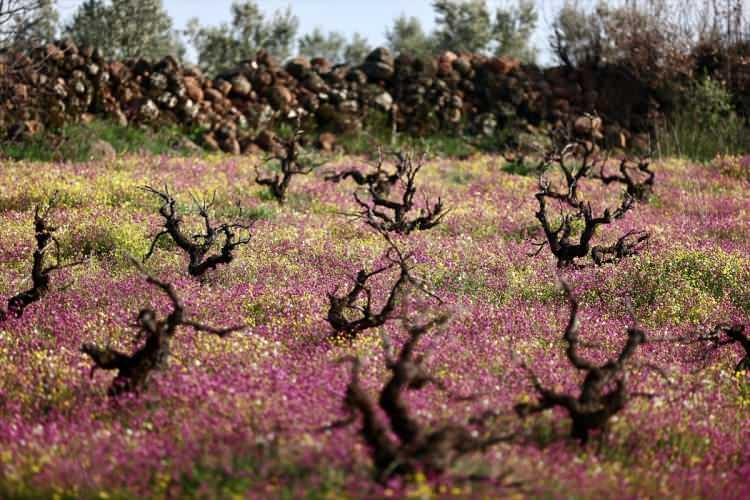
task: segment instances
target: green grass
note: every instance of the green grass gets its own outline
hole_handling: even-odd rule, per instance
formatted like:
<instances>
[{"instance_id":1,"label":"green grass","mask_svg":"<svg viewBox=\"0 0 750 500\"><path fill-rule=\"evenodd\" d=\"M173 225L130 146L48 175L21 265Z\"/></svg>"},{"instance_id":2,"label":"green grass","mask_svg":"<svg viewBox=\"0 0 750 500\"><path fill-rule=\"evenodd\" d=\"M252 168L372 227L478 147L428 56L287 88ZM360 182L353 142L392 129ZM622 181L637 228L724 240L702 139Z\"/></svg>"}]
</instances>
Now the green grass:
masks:
<instances>
[{"instance_id":1,"label":"green grass","mask_svg":"<svg viewBox=\"0 0 750 500\"><path fill-rule=\"evenodd\" d=\"M697 117L689 113L680 113L669 120L666 125L658 130L657 137L659 156L663 158L680 157L703 163L711 161L719 154L741 154L750 151L750 129L743 119L733 115L728 117L722 125L717 128L708 127Z\"/></svg>"},{"instance_id":2,"label":"green grass","mask_svg":"<svg viewBox=\"0 0 750 500\"><path fill-rule=\"evenodd\" d=\"M734 105L732 95L721 82L705 77L701 81L694 83L662 126L657 128L656 139L657 150L661 158L680 157L704 163L710 161L720 154L740 154L750 151L750 130L746 118L739 115Z\"/></svg>"},{"instance_id":3,"label":"green grass","mask_svg":"<svg viewBox=\"0 0 750 500\"><path fill-rule=\"evenodd\" d=\"M91 156L91 147L98 139L110 143L118 154L138 153L165 154L185 154L190 152L179 146L180 140L184 137L195 139L198 131L183 132L176 127L161 127L157 130L131 126L124 126L103 120L96 120L89 124L72 124L64 126L61 130L51 133L39 133L26 141L0 144L2 155L17 161L33 161L42 162L63 161L80 162L89 160Z\"/></svg>"},{"instance_id":4,"label":"green grass","mask_svg":"<svg viewBox=\"0 0 750 500\"><path fill-rule=\"evenodd\" d=\"M346 479L340 470L297 465L278 455L276 451L269 449L234 458L230 472L223 467L204 464L195 464L190 474L184 474L179 478L156 478L157 492L159 485L164 492L168 490L173 494L177 493L180 498L240 498L252 489L257 480L266 473L277 478L276 487L266 491L266 495L277 498L292 499L298 498L315 499L330 498L343 489ZM313 488L309 487L313 478Z\"/></svg>"},{"instance_id":5,"label":"green grass","mask_svg":"<svg viewBox=\"0 0 750 500\"><path fill-rule=\"evenodd\" d=\"M96 120L89 124L71 124L58 131L38 134L24 141L0 143L0 156L19 161L47 162L60 161L82 162L91 159L91 145L98 140L106 141L120 154L148 153L159 155L191 155L196 154L179 146L181 139L186 138L198 143L201 134L200 130L183 131L174 126L162 127L155 130L143 127L123 126L104 120ZM744 119L731 112L725 115L715 125L707 126L705 117L693 110L682 109L672 115L656 132L657 151L660 157L680 157L706 163L720 154L741 154L750 151L750 128ZM366 119L367 129L337 134L337 146L346 154L369 155L379 147L394 149L409 148L425 151L437 156L453 158L465 158L477 153L496 153L505 150L508 138L514 134L512 130L501 130L491 137L476 137L469 139L462 133L438 132L425 137L417 137L404 133L394 134L382 118ZM535 174L533 165L522 162L508 162L502 168L509 173L526 176ZM320 131L309 132L310 138L315 139Z\"/></svg>"},{"instance_id":6,"label":"green grass","mask_svg":"<svg viewBox=\"0 0 750 500\"><path fill-rule=\"evenodd\" d=\"M536 162L532 159L520 157L511 161L505 162L501 168L504 172L515 175L528 176L539 176L538 161Z\"/></svg>"},{"instance_id":7,"label":"green grass","mask_svg":"<svg viewBox=\"0 0 750 500\"><path fill-rule=\"evenodd\" d=\"M750 293L746 284L750 275L750 264L743 257L717 249L712 251L680 250L657 256L639 256L632 259L633 265L627 272L609 284L615 290L627 287L633 291L633 303L645 324L656 326L685 323L703 324L724 300L745 311L750 310Z\"/></svg>"},{"instance_id":8,"label":"green grass","mask_svg":"<svg viewBox=\"0 0 750 500\"><path fill-rule=\"evenodd\" d=\"M425 136L417 136L404 132L394 133L388 123L388 119L386 113L371 113L364 122L366 126L365 131L360 130L339 134L337 143L340 148L348 154L357 155L369 155L379 147L384 147L394 149L404 148L427 152L436 156L455 158L465 158L473 154L483 152L498 152L504 149L508 138L513 134L513 130L500 130L492 137L485 136L468 138L463 131L467 129L467 124L457 124L455 132L443 131L435 132Z\"/></svg>"}]
</instances>

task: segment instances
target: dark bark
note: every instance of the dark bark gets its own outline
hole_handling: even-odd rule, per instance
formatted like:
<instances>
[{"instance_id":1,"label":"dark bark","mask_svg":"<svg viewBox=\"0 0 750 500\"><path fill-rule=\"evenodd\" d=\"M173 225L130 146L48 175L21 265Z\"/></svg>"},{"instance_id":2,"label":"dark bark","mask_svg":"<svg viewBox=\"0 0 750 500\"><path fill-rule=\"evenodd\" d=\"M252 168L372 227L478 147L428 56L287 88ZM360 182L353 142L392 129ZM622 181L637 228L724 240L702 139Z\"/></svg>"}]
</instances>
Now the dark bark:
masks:
<instances>
[{"instance_id":1,"label":"dark bark","mask_svg":"<svg viewBox=\"0 0 750 500\"><path fill-rule=\"evenodd\" d=\"M541 174L539 178L540 191L545 193L546 197L564 202L574 208L578 208L582 205L578 189L582 180L588 177L592 168L595 150L592 144L581 141L565 142L564 145L556 146L545 154L544 160L545 164L541 169L542 174L553 166L557 166L562 173L565 181L564 189L560 191L553 190L550 184ZM570 160L581 162L577 167L569 164Z\"/></svg>"},{"instance_id":2,"label":"dark bark","mask_svg":"<svg viewBox=\"0 0 750 500\"><path fill-rule=\"evenodd\" d=\"M618 262L624 258L638 254L644 245L650 238L650 234L643 231L631 231L620 237L617 242L610 246L596 246L591 249L591 257L595 264L600 266L605 264Z\"/></svg>"},{"instance_id":3,"label":"dark bark","mask_svg":"<svg viewBox=\"0 0 750 500\"><path fill-rule=\"evenodd\" d=\"M414 198L417 192L416 177L425 163L425 157L416 158L413 154L394 152L390 155L396 158L396 164L394 172L388 172L384 169L382 155L374 173L365 175L351 170L333 176L329 176L329 180L336 181L350 176L359 184L365 186L369 200L364 200L355 192L354 197L361 210L358 217L370 226L381 232L407 234L417 230L427 230L439 224L447 213L440 198L435 202L426 202L425 208L420 209L418 215L413 214L415 207ZM399 195L390 197L395 190L401 191Z\"/></svg>"},{"instance_id":4,"label":"dark bark","mask_svg":"<svg viewBox=\"0 0 750 500\"><path fill-rule=\"evenodd\" d=\"M728 325L730 324L719 324L708 334L689 339L694 342L696 341L710 344L709 352L714 351L729 345L739 344L745 353L738 363L735 368L735 372L745 372L750 373L750 337L745 331L745 326L738 324Z\"/></svg>"},{"instance_id":5,"label":"dark bark","mask_svg":"<svg viewBox=\"0 0 750 500\"><path fill-rule=\"evenodd\" d=\"M557 193L551 196L544 189L535 195L539 205L539 209L535 214L541 225L547 241L535 244L539 250L532 255L538 254L544 246L549 246L550 250L557 260L557 264L560 268L570 266L576 259L586 257L592 249L592 241L599 226L610 224L615 220L622 218L632 207L632 198L626 197L618 208L613 213L607 208L600 217L593 216L591 205L581 201L575 201L575 205L567 203L575 208L575 212L563 214L561 223L557 228L553 228L548 215L547 198L556 198ZM576 240L574 236L574 222L583 218L584 226Z\"/></svg>"},{"instance_id":6,"label":"dark bark","mask_svg":"<svg viewBox=\"0 0 750 500\"><path fill-rule=\"evenodd\" d=\"M327 319L335 334L341 334L353 340L357 335L363 331L381 326L390 319L394 311L398 298L402 295L404 287L410 282L409 272L404 263L393 263L371 272L359 271L349 292L343 295L337 295L336 292L328 294L329 308ZM373 310L372 301L372 291L367 283L369 279L381 273L391 269L398 264L400 268L399 276L392 286L385 303L377 312ZM364 304L360 306L358 304L364 295ZM355 316L352 320L347 317Z\"/></svg>"},{"instance_id":7,"label":"dark bark","mask_svg":"<svg viewBox=\"0 0 750 500\"><path fill-rule=\"evenodd\" d=\"M409 265L410 255L404 255L388 237L384 234L390 246L386 254L387 264L369 272L363 269L359 271L354 279L351 289L343 295L339 295L336 290L332 293L328 293L329 305L327 320L335 335L342 335L351 341L363 331L382 326L393 317L398 300L405 294L408 286L415 286L428 295L432 296L412 274ZM382 306L377 311L373 306L372 289L368 283L373 277L389 271L398 268L398 275L392 285Z\"/></svg>"},{"instance_id":8,"label":"dark bark","mask_svg":"<svg viewBox=\"0 0 750 500\"><path fill-rule=\"evenodd\" d=\"M586 445L593 431L605 434L609 420L623 409L634 396L627 391L625 372L628 361L633 357L638 347L646 341L646 333L634 326L627 329L627 341L616 359L612 359L601 365L597 365L580 355L579 346L578 302L573 296L567 284L562 284L570 305L570 317L563 338L566 343L566 356L571 365L576 369L585 373L578 398L570 394L560 393L543 387L537 377L529 370L533 385L539 396L537 404L524 403L516 405L515 409L518 415L523 417L557 407L565 408L571 420L571 437Z\"/></svg>"},{"instance_id":9,"label":"dark bark","mask_svg":"<svg viewBox=\"0 0 750 500\"><path fill-rule=\"evenodd\" d=\"M303 130L297 130L294 135L282 143L281 151L273 158L266 161L267 163L273 160L277 161L280 169L280 173L275 173L271 176L262 177L256 166L256 177L255 182L260 185L267 187L274 198L280 204L284 204L287 196L287 191L294 176L299 175L306 175L322 165L317 163L305 165L306 161L302 157L302 148L299 141L303 134Z\"/></svg>"},{"instance_id":10,"label":"dark bark","mask_svg":"<svg viewBox=\"0 0 750 500\"><path fill-rule=\"evenodd\" d=\"M378 480L384 481L395 475L408 475L420 471L432 474L441 474L464 454L482 451L499 442L509 440L511 436L488 433L481 437L468 426L453 424L423 424L414 415L405 399L405 394L411 390L421 390L430 383L445 391L445 385L430 375L422 365L424 357L415 354L415 349L419 341L429 330L446 322L448 316L441 316L425 324L408 327L409 336L397 356L393 356L390 347L386 347L386 365L391 375L381 390L376 404L361 386L359 374L361 364L357 358L347 358L343 360L352 364L352 375L346 391L345 406L351 413L360 415L362 419L361 436L370 449ZM380 410L385 414L386 420L380 419ZM353 417L345 422L353 422Z\"/></svg>"},{"instance_id":11,"label":"dark bark","mask_svg":"<svg viewBox=\"0 0 750 500\"><path fill-rule=\"evenodd\" d=\"M388 196L393 188L397 185L402 177L406 174L407 162L403 161L399 161L399 153L390 153L390 156L395 156L397 160L394 170L390 172L384 167L386 155L380 150L378 162L374 166L374 171L364 174L355 168L351 168L337 173L333 173L326 175L325 179L330 182L337 183L350 177L357 185L367 187L380 196Z\"/></svg>"},{"instance_id":12,"label":"dark bark","mask_svg":"<svg viewBox=\"0 0 750 500\"><path fill-rule=\"evenodd\" d=\"M116 396L124 393L141 391L147 388L149 381L154 373L167 367L170 354L170 343L180 327L191 328L196 331L204 332L224 337L245 327L235 327L220 329L211 327L186 319L184 307L172 285L147 275L147 282L163 291L170 299L173 308L169 315L162 319L158 319L158 315L153 309L145 308L138 313L137 325L140 337L146 340L133 354L127 354L108 347L101 348L89 343L83 344L81 351L89 356L94 363L92 370L98 369L118 371L108 391L110 396Z\"/></svg>"},{"instance_id":13,"label":"dark bark","mask_svg":"<svg viewBox=\"0 0 750 500\"><path fill-rule=\"evenodd\" d=\"M563 173L563 186L554 188L543 172L539 179L539 190L535 195L539 208L535 215L541 226L544 233L544 240L532 243L538 249L530 255L538 255L547 245L557 260L557 266L561 268L570 266L578 259L587 257L589 253L597 265L618 261L625 257L636 254L641 244L648 239L648 234L641 232L629 232L611 246L594 246L593 241L600 226L607 225L623 217L634 205L635 199L627 189L619 206L612 210L606 208L601 216L594 215L590 204L581 197L579 189L582 180L590 177L595 160L593 147L588 143L579 141L567 144L558 152L549 152L546 157L546 170L556 167ZM556 200L561 207L561 221L558 227L553 227L549 212L548 200ZM579 158L580 164L576 169L567 163L572 158ZM583 220L583 227L579 233L576 229L576 222Z\"/></svg>"},{"instance_id":14,"label":"dark bark","mask_svg":"<svg viewBox=\"0 0 750 500\"><path fill-rule=\"evenodd\" d=\"M164 221L164 229L155 236L147 253L143 260L147 260L153 255L157 243L162 236L169 236L179 248L189 256L188 273L194 277L201 277L207 272L221 265L231 263L233 259L233 252L239 246L249 243L251 236L243 237L239 233L249 232L251 225L235 224L222 224L215 227L211 222L209 212L213 202L200 204L196 203L200 217L203 219L204 233L190 236L185 233L182 228L182 219L177 212L175 199L166 187L163 192L148 186L143 189L158 196L163 202L162 207L158 210ZM209 253L222 236L223 240L217 253Z\"/></svg>"},{"instance_id":15,"label":"dark bark","mask_svg":"<svg viewBox=\"0 0 750 500\"><path fill-rule=\"evenodd\" d=\"M34 224L36 246L33 256L31 276L32 287L17 294L9 299L7 303L7 313L0 310L0 321L5 320L9 314L19 319L23 314L24 310L30 305L41 300L49 291L51 273L62 269L80 265L84 261L79 261L68 263L63 263L60 254L60 245L54 234L58 229L50 224L48 219L56 204L56 195L49 200L47 207L43 209L39 206L35 207ZM54 264L48 263L48 251L52 245L55 250Z\"/></svg>"},{"instance_id":16,"label":"dark bark","mask_svg":"<svg viewBox=\"0 0 750 500\"><path fill-rule=\"evenodd\" d=\"M611 175L605 174L606 162L602 162L600 168L592 173L592 178L599 179L607 185L614 183L623 184L626 188L627 195L639 202L646 202L653 191L655 180L655 174L650 168L650 160L644 159L634 162L626 158L621 160L619 167L619 174L616 173Z\"/></svg>"}]
</instances>

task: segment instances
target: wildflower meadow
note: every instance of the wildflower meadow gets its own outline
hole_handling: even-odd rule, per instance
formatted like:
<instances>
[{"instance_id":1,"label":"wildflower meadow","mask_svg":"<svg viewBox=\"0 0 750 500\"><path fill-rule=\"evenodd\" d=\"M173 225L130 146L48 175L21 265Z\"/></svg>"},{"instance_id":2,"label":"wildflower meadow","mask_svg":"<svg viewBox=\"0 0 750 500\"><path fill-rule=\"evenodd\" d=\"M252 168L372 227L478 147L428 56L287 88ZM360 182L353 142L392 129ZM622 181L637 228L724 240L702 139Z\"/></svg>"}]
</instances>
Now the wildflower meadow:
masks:
<instances>
[{"instance_id":1,"label":"wildflower meadow","mask_svg":"<svg viewBox=\"0 0 750 500\"><path fill-rule=\"evenodd\" d=\"M539 180L497 156L477 155L462 160L430 158L417 173L413 212L436 224L375 225L362 218L371 197L353 177L338 175L348 169L371 170L378 159L340 156L290 182L282 204L255 180L258 157L182 158L130 155L113 160L84 163L6 163L0 172L0 304L30 288L35 249L53 269L43 294L15 315L9 308L0 324L0 496L8 498L322 498L397 497L750 498L750 381L742 342L725 332L748 321L750 302L750 196L742 158L722 158L709 166L674 160L653 162L654 186L646 199L596 229L595 242L610 244L631 230L649 233L637 249L597 265L587 258L560 264L547 247L540 224ZM170 219L189 240L216 242L196 262L221 254L227 229L236 243L226 258L199 275L188 271L191 259L169 229ZM593 178L580 181L582 194L594 216L622 202L622 188ZM553 229L566 221L558 202L547 201L545 218ZM37 247L35 217L45 216L52 240ZM575 413L593 425L585 437L570 432ZM158 332L165 333L153 359L143 354ZM161 214L170 204L153 192L170 193L173 218ZM582 230L582 217L568 217L571 233Z\"/></svg>"}]
</instances>

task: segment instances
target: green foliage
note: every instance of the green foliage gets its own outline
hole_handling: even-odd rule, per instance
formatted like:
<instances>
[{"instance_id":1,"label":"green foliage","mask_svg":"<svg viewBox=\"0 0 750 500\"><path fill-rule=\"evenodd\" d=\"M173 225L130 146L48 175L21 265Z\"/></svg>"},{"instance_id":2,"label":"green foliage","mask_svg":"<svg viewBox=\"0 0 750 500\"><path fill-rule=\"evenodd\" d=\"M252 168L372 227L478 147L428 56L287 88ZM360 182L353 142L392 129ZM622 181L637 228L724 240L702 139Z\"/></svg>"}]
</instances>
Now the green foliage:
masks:
<instances>
[{"instance_id":1,"label":"green foliage","mask_svg":"<svg viewBox=\"0 0 750 500\"><path fill-rule=\"evenodd\" d=\"M202 69L213 76L243 59L249 58L257 51L261 49L282 60L288 58L291 54L294 40L299 29L299 19L292 14L291 8L275 11L272 18L267 20L257 4L253 0L233 1L231 8L232 23L205 27L200 25L200 21L194 17L188 24L186 34L198 54L198 62Z\"/></svg>"},{"instance_id":2,"label":"green foliage","mask_svg":"<svg viewBox=\"0 0 750 500\"><path fill-rule=\"evenodd\" d=\"M437 29L434 36L440 49L444 50L478 52L485 50L493 39L493 24L490 12L485 0L470 0L466 1L446 0L435 0L432 5L436 15Z\"/></svg>"},{"instance_id":3,"label":"green foliage","mask_svg":"<svg viewBox=\"0 0 750 500\"><path fill-rule=\"evenodd\" d=\"M704 437L696 434L687 429L665 427L661 431L659 436L652 437L655 441L655 447L662 453L673 461L689 462L695 457L703 456L710 448L710 441Z\"/></svg>"},{"instance_id":4,"label":"green foliage","mask_svg":"<svg viewBox=\"0 0 750 500\"><path fill-rule=\"evenodd\" d=\"M123 126L104 120L85 124L67 124L59 133L59 137L52 137L41 133L24 142L2 144L2 154L14 160L38 161L43 162L64 160L77 162L90 160L91 155L91 146L97 140L103 140L111 144L117 153L125 154L143 152L158 154L191 153L178 145L183 134L178 128L163 127L156 131L129 126Z\"/></svg>"},{"instance_id":5,"label":"green foliage","mask_svg":"<svg viewBox=\"0 0 750 500\"><path fill-rule=\"evenodd\" d=\"M366 155L374 151L378 144L382 144L395 145L400 138L393 135L392 130L388 125L389 122L387 114L382 112L371 112L365 121L368 125L366 131L354 131L345 133L338 136L337 143L344 151L353 154L361 154Z\"/></svg>"},{"instance_id":6,"label":"green foliage","mask_svg":"<svg viewBox=\"0 0 750 500\"><path fill-rule=\"evenodd\" d=\"M684 11L688 3L663 1L616 1L598 0L584 3L573 0L566 0L553 19L550 47L557 61L569 67L592 67L613 65L626 70L629 75L652 89L664 92L693 71L694 58L687 56L698 40L713 39L713 35L705 31L711 22L704 12L709 2L702 2L702 6L694 12L696 19L703 17L706 24L687 22Z\"/></svg>"},{"instance_id":7,"label":"green foliage","mask_svg":"<svg viewBox=\"0 0 750 500\"><path fill-rule=\"evenodd\" d=\"M180 151L177 140L182 136L182 132L176 128L162 127L156 131L133 127L122 126L104 121L97 121L86 127L86 133L91 137L95 137L107 141L120 153L134 153L146 151L156 154L165 154ZM73 126L70 130L81 130L82 127Z\"/></svg>"},{"instance_id":8,"label":"green foliage","mask_svg":"<svg viewBox=\"0 0 750 500\"><path fill-rule=\"evenodd\" d=\"M380 145L386 144L395 149L406 147L428 152L435 155L458 158L466 157L479 150L459 134L436 133L423 137L417 137L405 134L399 134L393 135L390 129L385 124L386 118L375 114L372 119L368 119L368 128L366 132L359 131L340 135L337 143L347 154L362 155L369 155Z\"/></svg>"},{"instance_id":9,"label":"green foliage","mask_svg":"<svg viewBox=\"0 0 750 500\"><path fill-rule=\"evenodd\" d=\"M364 61L365 57L372 51L372 48L367 39L367 38L357 33L355 33L344 50L344 56L343 54L344 61L351 63L358 63Z\"/></svg>"},{"instance_id":10,"label":"green foliage","mask_svg":"<svg viewBox=\"0 0 750 500\"><path fill-rule=\"evenodd\" d=\"M117 491L106 492L106 497L103 492L80 487L71 489L70 491L61 491L60 488L56 488L45 486L35 485L29 477L23 477L12 480L4 479L0 482L0 498L11 498L17 500L37 500L53 498L59 500L74 500L82 498L106 498L109 500L125 500L133 497L131 495Z\"/></svg>"},{"instance_id":11,"label":"green foliage","mask_svg":"<svg viewBox=\"0 0 750 500\"><path fill-rule=\"evenodd\" d=\"M326 34L319 28L316 27L312 32L305 35L299 40L299 54L310 59L317 57L322 57L332 62L337 63L347 62L356 64L363 61L365 57L370 50L370 46L365 38L358 34L355 34L350 42L346 40L345 36L338 32L333 31Z\"/></svg>"},{"instance_id":12,"label":"green foliage","mask_svg":"<svg viewBox=\"0 0 750 500\"><path fill-rule=\"evenodd\" d=\"M95 220L90 224L74 228L75 234L70 234L71 242L63 241L63 248L75 249L78 255L89 256L95 255L100 258L107 257L121 259L125 259L127 255L141 256L147 253L150 242L142 224L130 222L114 224L106 220ZM68 258L73 257L65 255L63 257Z\"/></svg>"},{"instance_id":13,"label":"green foliage","mask_svg":"<svg viewBox=\"0 0 750 500\"><path fill-rule=\"evenodd\" d=\"M393 53L408 53L418 57L422 57L430 55L435 52L435 44L433 39L429 35L424 32L422 25L419 19L415 17L408 17L403 14L395 19L391 28L386 29L385 35L388 47Z\"/></svg>"},{"instance_id":14,"label":"green foliage","mask_svg":"<svg viewBox=\"0 0 750 500\"><path fill-rule=\"evenodd\" d=\"M36 0L32 1L18 2L12 5L8 5L7 9L12 8L15 12L7 20L1 1L0 4L0 24L2 28L0 32L0 47L7 46L25 48L54 40L58 31L59 15L54 0ZM19 8L25 5L27 9Z\"/></svg>"},{"instance_id":15,"label":"green foliage","mask_svg":"<svg viewBox=\"0 0 750 500\"><path fill-rule=\"evenodd\" d=\"M437 130L422 136L405 133L394 133L389 124L388 114L384 113L371 111L364 121L368 128L364 131L354 131L340 135L337 142L338 146L348 153L353 154L369 155L380 145L386 145L393 148L406 147L428 152L435 155L457 158L465 158L479 152L497 152L503 150L507 143L508 136L515 132L511 129L499 129L494 136L485 136L469 139L464 132L466 124L459 124L454 131Z\"/></svg>"},{"instance_id":16,"label":"green foliage","mask_svg":"<svg viewBox=\"0 0 750 500\"><path fill-rule=\"evenodd\" d=\"M274 448L278 445L274 443L242 455L234 456L230 465L196 463L190 472L182 475L177 481L165 481L164 489L176 494L182 498L242 498L248 491L252 491L254 482L269 475L278 478L279 487L271 496L282 499L321 499L334 498L343 488L346 478L341 471L326 467L304 466L293 462ZM314 478L315 486L310 489L310 480Z\"/></svg>"},{"instance_id":17,"label":"green foliage","mask_svg":"<svg viewBox=\"0 0 750 500\"><path fill-rule=\"evenodd\" d=\"M432 33L425 33L419 18L402 15L395 19L392 26L385 33L388 47L395 53L408 53L420 57L432 55L444 50L492 53L499 55L509 55L527 61L534 61L537 51L529 43L538 21L538 14L532 0L517 0L516 4L509 7L498 7L493 13L485 0L434 0L432 5L436 16L436 30Z\"/></svg>"},{"instance_id":18,"label":"green foliage","mask_svg":"<svg viewBox=\"0 0 750 500\"><path fill-rule=\"evenodd\" d=\"M501 168L504 172L511 174L525 176L538 176L539 172L537 168L538 164L524 157L519 156L511 160L504 162Z\"/></svg>"},{"instance_id":19,"label":"green foliage","mask_svg":"<svg viewBox=\"0 0 750 500\"><path fill-rule=\"evenodd\" d=\"M750 377L748 377L749 373L743 369L734 373L734 387L736 390L736 395L735 399L739 407L746 409L750 409Z\"/></svg>"},{"instance_id":20,"label":"green foliage","mask_svg":"<svg viewBox=\"0 0 750 500\"><path fill-rule=\"evenodd\" d=\"M710 161L720 154L740 154L750 150L750 142L746 120L736 114L732 102L732 96L720 82L707 77L692 85L681 106L669 117L668 122L658 130L659 151L662 157L679 156L702 162Z\"/></svg>"},{"instance_id":21,"label":"green foliage","mask_svg":"<svg viewBox=\"0 0 750 500\"><path fill-rule=\"evenodd\" d=\"M312 32L307 34L300 38L299 43L299 54L307 58L322 57L334 62L340 62L343 50L346 40L342 34L334 31L325 34L320 28L316 27Z\"/></svg>"},{"instance_id":22,"label":"green foliage","mask_svg":"<svg viewBox=\"0 0 750 500\"><path fill-rule=\"evenodd\" d=\"M261 220L272 219L276 214L275 208L263 205L259 205L261 206L252 207L243 211L247 219L254 220Z\"/></svg>"},{"instance_id":23,"label":"green foliage","mask_svg":"<svg viewBox=\"0 0 750 500\"><path fill-rule=\"evenodd\" d=\"M656 325L685 322L700 324L706 320L719 303L726 300L746 311L750 310L750 291L747 285L750 274L750 266L746 260L736 255L717 250L680 250L656 256L649 255L634 258L635 265L628 272L616 279L612 287L616 290L631 289L633 303L644 320Z\"/></svg>"},{"instance_id":24,"label":"green foliage","mask_svg":"<svg viewBox=\"0 0 750 500\"><path fill-rule=\"evenodd\" d=\"M87 43L97 47L106 52L108 48L110 35L107 26L108 21L107 17L109 9L103 0L87 0L80 5L73 15L72 19L67 23L63 30L64 35L72 37L77 43Z\"/></svg>"},{"instance_id":25,"label":"green foliage","mask_svg":"<svg viewBox=\"0 0 750 500\"><path fill-rule=\"evenodd\" d=\"M702 118L704 127L711 128L720 127L727 117L732 114L734 110L732 105L730 93L724 87L721 83L710 78L706 78L695 84L688 98L689 109L685 110L691 112L697 117Z\"/></svg>"},{"instance_id":26,"label":"green foliage","mask_svg":"<svg viewBox=\"0 0 750 500\"><path fill-rule=\"evenodd\" d=\"M473 145L467 142L465 138L459 134L437 133L424 137L413 138L409 137L404 137L401 142L409 147L424 151L437 156L444 156L454 158L465 158L476 152L477 148Z\"/></svg>"},{"instance_id":27,"label":"green foliage","mask_svg":"<svg viewBox=\"0 0 750 500\"><path fill-rule=\"evenodd\" d=\"M572 67L589 64L596 64L601 60L604 47L605 30L604 21L601 8L589 14L575 2L567 0L552 22L552 34L550 38L550 45L553 52L558 61Z\"/></svg>"},{"instance_id":28,"label":"green foliage","mask_svg":"<svg viewBox=\"0 0 750 500\"><path fill-rule=\"evenodd\" d=\"M560 427L559 422L548 416L544 417L525 425L527 439L541 449L543 449L559 441L561 436L565 435L565 430Z\"/></svg>"},{"instance_id":29,"label":"green foliage","mask_svg":"<svg viewBox=\"0 0 750 500\"><path fill-rule=\"evenodd\" d=\"M506 301L518 298L530 301L536 300L545 303L555 301L559 296L559 290L557 284L551 280L547 282L540 282L537 275L531 267L509 267L507 278L507 290L504 295Z\"/></svg>"},{"instance_id":30,"label":"green foliage","mask_svg":"<svg viewBox=\"0 0 750 500\"><path fill-rule=\"evenodd\" d=\"M536 26L538 18L534 4L528 0L518 0L517 5L509 8L498 7L494 13L494 19L486 0L434 0L433 7L436 14L436 22L437 28L433 36L438 48L442 50L480 52L493 52L504 55L510 55L532 61L535 57L535 50L529 46L529 39Z\"/></svg>"},{"instance_id":31,"label":"green foliage","mask_svg":"<svg viewBox=\"0 0 750 500\"><path fill-rule=\"evenodd\" d=\"M495 29L498 45L495 51L497 55L508 55L526 62L534 62L537 55L537 49L529 44L532 35L538 23L538 13L533 2L529 0L519 0L517 6L506 9L498 9L496 12Z\"/></svg>"},{"instance_id":32,"label":"green foliage","mask_svg":"<svg viewBox=\"0 0 750 500\"><path fill-rule=\"evenodd\" d=\"M70 22L66 25L63 31L65 35L70 36L80 45L86 44L99 48L107 58L124 59L142 57L153 61L169 55L181 58L184 53L184 48L172 28L172 20L164 8L161 0L111 0L107 3L102 0L88 0L79 6Z\"/></svg>"}]
</instances>

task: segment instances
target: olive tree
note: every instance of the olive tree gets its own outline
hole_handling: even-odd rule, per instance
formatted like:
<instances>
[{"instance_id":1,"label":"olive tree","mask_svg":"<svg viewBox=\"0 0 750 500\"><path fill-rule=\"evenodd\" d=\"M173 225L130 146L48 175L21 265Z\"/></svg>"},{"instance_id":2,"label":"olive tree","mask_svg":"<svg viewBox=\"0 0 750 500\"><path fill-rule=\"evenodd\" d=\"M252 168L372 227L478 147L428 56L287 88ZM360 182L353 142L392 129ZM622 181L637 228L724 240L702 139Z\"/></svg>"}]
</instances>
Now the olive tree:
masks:
<instances>
[{"instance_id":1,"label":"olive tree","mask_svg":"<svg viewBox=\"0 0 750 500\"><path fill-rule=\"evenodd\" d=\"M169 55L181 57L185 51L173 28L171 18L165 9L161 0L111 0L107 2L100 0L87 0L77 9L69 23L65 26L63 33L73 38L77 43L95 46L100 49L105 56L115 59L139 58L156 59Z\"/></svg>"},{"instance_id":2,"label":"olive tree","mask_svg":"<svg viewBox=\"0 0 750 500\"><path fill-rule=\"evenodd\" d=\"M293 46L299 27L299 21L290 8L275 11L272 17L268 18L253 0L234 1L231 6L231 22L213 26L202 26L197 18L190 19L185 33L198 55L198 61L203 70L211 74L215 74L225 68L254 55L259 50L263 50L280 59L286 59L292 54Z\"/></svg>"}]
</instances>

